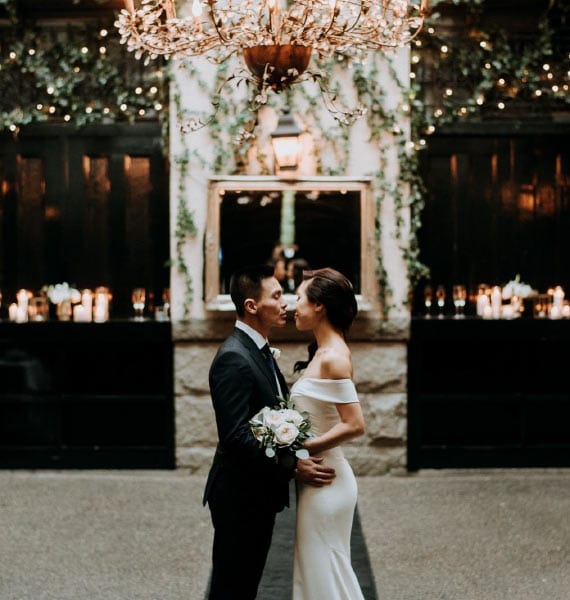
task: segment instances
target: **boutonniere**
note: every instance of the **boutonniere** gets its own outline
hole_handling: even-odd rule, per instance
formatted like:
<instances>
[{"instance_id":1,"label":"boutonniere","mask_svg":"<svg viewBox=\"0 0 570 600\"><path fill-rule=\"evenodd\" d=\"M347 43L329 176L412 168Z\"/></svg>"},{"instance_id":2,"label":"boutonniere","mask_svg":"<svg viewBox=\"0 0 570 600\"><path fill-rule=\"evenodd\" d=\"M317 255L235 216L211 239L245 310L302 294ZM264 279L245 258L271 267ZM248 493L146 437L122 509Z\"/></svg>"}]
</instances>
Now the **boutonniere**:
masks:
<instances>
[{"instance_id":1,"label":"boutonniere","mask_svg":"<svg viewBox=\"0 0 570 600\"><path fill-rule=\"evenodd\" d=\"M270 347L270 350L271 354L275 360L277 360L279 359L281 355L281 351L278 348Z\"/></svg>"}]
</instances>

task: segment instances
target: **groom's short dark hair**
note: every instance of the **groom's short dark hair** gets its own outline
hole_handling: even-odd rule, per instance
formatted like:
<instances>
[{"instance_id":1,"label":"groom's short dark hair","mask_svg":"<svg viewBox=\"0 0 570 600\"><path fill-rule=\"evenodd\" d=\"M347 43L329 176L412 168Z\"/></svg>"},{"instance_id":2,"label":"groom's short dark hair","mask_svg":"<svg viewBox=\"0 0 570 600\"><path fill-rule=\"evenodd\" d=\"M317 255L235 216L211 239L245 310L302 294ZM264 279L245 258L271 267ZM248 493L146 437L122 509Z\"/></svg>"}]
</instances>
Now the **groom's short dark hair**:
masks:
<instances>
[{"instance_id":1,"label":"groom's short dark hair","mask_svg":"<svg viewBox=\"0 0 570 600\"><path fill-rule=\"evenodd\" d=\"M235 271L232 275L230 282L230 296L235 306L238 317L244 316L245 312L244 303L247 298L259 299L261 295L262 284L262 280L274 276L274 268L270 265L255 265L241 268Z\"/></svg>"}]
</instances>

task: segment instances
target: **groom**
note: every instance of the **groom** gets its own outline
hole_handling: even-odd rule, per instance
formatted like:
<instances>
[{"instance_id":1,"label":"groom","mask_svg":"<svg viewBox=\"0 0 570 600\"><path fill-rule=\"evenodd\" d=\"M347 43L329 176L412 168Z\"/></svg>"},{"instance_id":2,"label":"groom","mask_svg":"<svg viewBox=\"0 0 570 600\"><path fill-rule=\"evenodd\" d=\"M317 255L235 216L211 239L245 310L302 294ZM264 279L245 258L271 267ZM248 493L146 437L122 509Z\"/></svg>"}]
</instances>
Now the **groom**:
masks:
<instances>
[{"instance_id":1,"label":"groom","mask_svg":"<svg viewBox=\"0 0 570 600\"><path fill-rule=\"evenodd\" d=\"M288 391L285 380L270 353L267 338L273 326L282 327L286 324L286 308L280 283L273 275L272 266L246 267L233 274L230 284L230 292L237 314L235 329L221 346L211 366L209 375L210 389L216 417L219 441L206 485L204 503L208 502L214 527L213 562L209 600L254 600L271 542L276 513L288 505L289 480L296 474L298 479L317 486L329 484L334 477L334 470L320 464L321 459L313 458L298 461L296 470L286 468L267 457L252 434L249 420L265 406L277 405L277 396L285 397Z\"/></svg>"}]
</instances>

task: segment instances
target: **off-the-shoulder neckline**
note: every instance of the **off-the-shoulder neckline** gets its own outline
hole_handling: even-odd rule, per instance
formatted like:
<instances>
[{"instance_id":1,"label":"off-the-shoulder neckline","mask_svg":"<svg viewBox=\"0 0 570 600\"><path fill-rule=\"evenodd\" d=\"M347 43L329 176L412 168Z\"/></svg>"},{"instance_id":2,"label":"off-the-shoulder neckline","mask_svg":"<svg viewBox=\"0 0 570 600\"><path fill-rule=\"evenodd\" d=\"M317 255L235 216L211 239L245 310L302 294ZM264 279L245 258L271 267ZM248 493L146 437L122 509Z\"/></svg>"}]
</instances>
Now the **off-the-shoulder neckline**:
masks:
<instances>
[{"instance_id":1,"label":"off-the-shoulder neckline","mask_svg":"<svg viewBox=\"0 0 570 600\"><path fill-rule=\"evenodd\" d=\"M352 382L354 381L350 378L345 378L335 379L325 378L305 377L300 377L297 381L307 380L310 381L332 382L342 382L347 381Z\"/></svg>"}]
</instances>

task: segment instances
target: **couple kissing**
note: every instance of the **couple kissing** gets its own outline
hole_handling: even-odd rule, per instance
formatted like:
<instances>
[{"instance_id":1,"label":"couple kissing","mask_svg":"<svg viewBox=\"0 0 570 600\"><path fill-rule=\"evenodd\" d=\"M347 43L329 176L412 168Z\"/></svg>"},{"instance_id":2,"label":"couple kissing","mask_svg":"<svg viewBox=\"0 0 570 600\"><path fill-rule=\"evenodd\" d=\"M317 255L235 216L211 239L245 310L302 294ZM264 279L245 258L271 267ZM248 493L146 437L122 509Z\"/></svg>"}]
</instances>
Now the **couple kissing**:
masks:
<instances>
[{"instance_id":1,"label":"couple kissing","mask_svg":"<svg viewBox=\"0 0 570 600\"><path fill-rule=\"evenodd\" d=\"M344 275L330 268L307 271L297 291L295 322L297 329L313 333L308 360L295 363L295 370L303 373L290 390L269 349L268 337L272 328L286 326L286 307L279 281L274 277L272 266L245 267L233 273L230 285L230 294L236 310L236 327L219 349L210 367L209 380L219 440L204 492L204 503L209 505L214 532L209 600L255 600L272 538L276 514L289 505L289 480L297 479L297 513L292 600L364 600L350 560L350 536L357 497L356 479L340 448L343 443L364 433L364 420L354 384L351 354L346 341L346 334L357 313L357 304L352 284ZM309 457L282 462L268 456L252 432L250 419L266 407L275 407L280 399L289 397L297 409L309 415L312 435L302 443Z\"/></svg>"}]
</instances>

